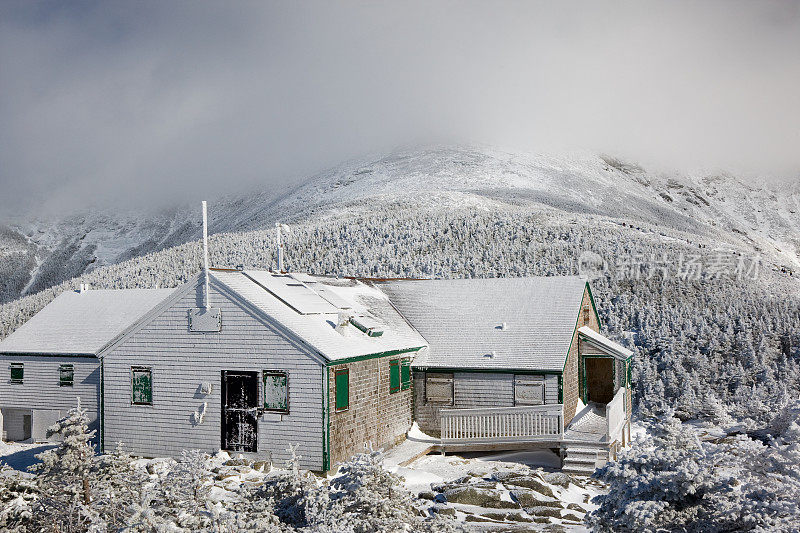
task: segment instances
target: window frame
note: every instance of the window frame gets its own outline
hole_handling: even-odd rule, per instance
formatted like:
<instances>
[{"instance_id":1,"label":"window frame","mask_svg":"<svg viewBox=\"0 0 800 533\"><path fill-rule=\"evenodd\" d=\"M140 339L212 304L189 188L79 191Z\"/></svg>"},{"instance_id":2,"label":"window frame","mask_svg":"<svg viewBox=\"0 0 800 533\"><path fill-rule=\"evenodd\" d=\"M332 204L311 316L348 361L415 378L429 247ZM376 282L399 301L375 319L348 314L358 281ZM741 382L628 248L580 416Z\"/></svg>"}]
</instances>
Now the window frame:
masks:
<instances>
[{"instance_id":1,"label":"window frame","mask_svg":"<svg viewBox=\"0 0 800 533\"><path fill-rule=\"evenodd\" d=\"M425 372L425 404L439 406L453 406L455 403L455 384L454 373L432 372ZM450 384L450 394L449 401L431 400L429 393L429 380L439 380L442 382ZM448 377L441 377L443 376L450 376Z\"/></svg>"},{"instance_id":2,"label":"window frame","mask_svg":"<svg viewBox=\"0 0 800 533\"><path fill-rule=\"evenodd\" d=\"M393 359L389 361L389 393L394 394L400 392L402 384L401 383L400 359Z\"/></svg>"},{"instance_id":3,"label":"window frame","mask_svg":"<svg viewBox=\"0 0 800 533\"><path fill-rule=\"evenodd\" d=\"M334 412L343 412L349 410L349 368L334 369ZM340 399L340 393L339 378L340 374L346 376L346 404L340 407L339 401Z\"/></svg>"},{"instance_id":4,"label":"window frame","mask_svg":"<svg viewBox=\"0 0 800 533\"><path fill-rule=\"evenodd\" d=\"M521 407L547 405L547 390L546 379L544 375L532 374L514 374L514 406L523 406ZM541 389L541 403L529 403L525 402L521 403L518 401L517 392L518 385L530 387L539 386Z\"/></svg>"},{"instance_id":5,"label":"window frame","mask_svg":"<svg viewBox=\"0 0 800 533\"><path fill-rule=\"evenodd\" d=\"M60 363L59 366L59 387L74 387L74 363ZM64 372L67 371L70 373L70 378L67 382L64 378Z\"/></svg>"},{"instance_id":6,"label":"window frame","mask_svg":"<svg viewBox=\"0 0 800 533\"><path fill-rule=\"evenodd\" d=\"M264 412L284 414L289 414L289 385L288 380L289 376L287 371L275 370L262 370L262 400L263 406L262 408ZM266 393L267 395L266 379L270 376L282 376L284 379L284 407L282 408L267 407L267 402Z\"/></svg>"},{"instance_id":7,"label":"window frame","mask_svg":"<svg viewBox=\"0 0 800 533\"><path fill-rule=\"evenodd\" d=\"M10 371L10 382L17 384L24 384L24 362L11 362L9 367ZM15 371L19 371L21 375L17 378L14 377Z\"/></svg>"},{"instance_id":8,"label":"window frame","mask_svg":"<svg viewBox=\"0 0 800 533\"><path fill-rule=\"evenodd\" d=\"M152 366L135 365L131 367L130 373L131 391L130 401L131 399L131 405L148 406L153 406L153 375ZM134 373L147 371L149 375L150 387L149 402L136 402L134 396Z\"/></svg>"},{"instance_id":9,"label":"window frame","mask_svg":"<svg viewBox=\"0 0 800 533\"><path fill-rule=\"evenodd\" d=\"M411 368L410 367L411 363L411 359L403 359L400 364L401 364L400 370L401 386L401 390L407 390L411 388L412 378Z\"/></svg>"}]
</instances>

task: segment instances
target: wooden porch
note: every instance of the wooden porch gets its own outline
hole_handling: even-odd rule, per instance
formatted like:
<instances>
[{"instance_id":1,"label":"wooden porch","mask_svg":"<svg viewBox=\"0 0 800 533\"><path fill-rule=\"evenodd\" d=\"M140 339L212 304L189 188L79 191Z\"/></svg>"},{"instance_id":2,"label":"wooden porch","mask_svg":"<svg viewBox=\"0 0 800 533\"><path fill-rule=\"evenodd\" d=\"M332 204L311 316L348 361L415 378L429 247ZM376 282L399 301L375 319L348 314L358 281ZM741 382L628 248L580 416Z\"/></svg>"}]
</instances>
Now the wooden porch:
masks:
<instances>
[{"instance_id":1,"label":"wooden porch","mask_svg":"<svg viewBox=\"0 0 800 533\"><path fill-rule=\"evenodd\" d=\"M620 388L608 404L591 403L574 417L572 422L564 428L563 404L493 408L463 409L441 409L441 437L440 444L442 453L451 452L539 449L544 448L559 449L564 459L564 468L572 472L589 474L616 454L618 448L627 444L629 437L629 428L625 408L625 388Z\"/></svg>"},{"instance_id":2,"label":"wooden porch","mask_svg":"<svg viewBox=\"0 0 800 533\"><path fill-rule=\"evenodd\" d=\"M514 449L523 448L532 443L536 443L540 447L546 444L552 444L556 448L563 436L563 404L552 404L548 405L493 408L461 409L441 409L441 441L442 451L472 451Z\"/></svg>"}]
</instances>

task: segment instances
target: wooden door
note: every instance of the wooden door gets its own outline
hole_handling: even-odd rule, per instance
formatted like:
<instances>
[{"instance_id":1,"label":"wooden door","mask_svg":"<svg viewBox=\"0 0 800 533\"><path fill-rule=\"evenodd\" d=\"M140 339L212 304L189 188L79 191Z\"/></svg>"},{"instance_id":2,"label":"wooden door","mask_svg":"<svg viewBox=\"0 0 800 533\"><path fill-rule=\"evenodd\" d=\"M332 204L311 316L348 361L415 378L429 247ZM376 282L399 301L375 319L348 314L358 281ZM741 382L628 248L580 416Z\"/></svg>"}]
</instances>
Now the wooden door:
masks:
<instances>
[{"instance_id":1,"label":"wooden door","mask_svg":"<svg viewBox=\"0 0 800 533\"><path fill-rule=\"evenodd\" d=\"M605 403L612 401L614 394L614 381L613 358L601 357L588 357L584 359L584 367L586 375L586 380L588 396L588 402Z\"/></svg>"},{"instance_id":2,"label":"wooden door","mask_svg":"<svg viewBox=\"0 0 800 533\"><path fill-rule=\"evenodd\" d=\"M221 441L222 449L231 451L252 452L257 452L258 382L258 373L241 371L222 371L222 436Z\"/></svg>"}]
</instances>

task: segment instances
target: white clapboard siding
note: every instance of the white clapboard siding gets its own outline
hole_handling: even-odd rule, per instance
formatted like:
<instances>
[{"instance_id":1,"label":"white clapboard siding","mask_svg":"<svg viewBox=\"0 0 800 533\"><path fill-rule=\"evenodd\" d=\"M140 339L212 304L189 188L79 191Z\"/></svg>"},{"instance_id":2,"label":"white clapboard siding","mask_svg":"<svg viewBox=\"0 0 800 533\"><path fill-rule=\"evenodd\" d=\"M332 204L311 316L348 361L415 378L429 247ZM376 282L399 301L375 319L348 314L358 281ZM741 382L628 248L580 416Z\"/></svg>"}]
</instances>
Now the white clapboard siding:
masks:
<instances>
[{"instance_id":1,"label":"white clapboard siding","mask_svg":"<svg viewBox=\"0 0 800 533\"><path fill-rule=\"evenodd\" d=\"M488 407L509 407L514 406L514 383L515 375L510 373L489 373L463 372L454 374L454 388L455 392L454 407L459 408ZM542 378L530 378L525 375L516 375L521 379L544 379L545 387L545 404L558 404L558 375L547 375Z\"/></svg>"},{"instance_id":2,"label":"white clapboard siding","mask_svg":"<svg viewBox=\"0 0 800 533\"><path fill-rule=\"evenodd\" d=\"M2 355L0 359L0 409L19 409L48 411L48 420L54 417L57 410L64 416L69 409L76 406L78 397L80 397L82 407L86 410L90 420L90 429L96 429L99 409L100 377L99 360L93 357L16 355ZM73 386L60 386L59 377L59 368L61 364L73 364L74 380ZM12 383L10 379L10 363L24 363L24 376L23 383ZM35 438L44 439L44 428L37 428Z\"/></svg>"},{"instance_id":3,"label":"white clapboard siding","mask_svg":"<svg viewBox=\"0 0 800 533\"><path fill-rule=\"evenodd\" d=\"M261 374L263 370L287 371L289 392L289 413L258 422L258 453L280 464L288 458L288 445L296 445L304 468L321 470L323 462L323 419L322 364L272 326L237 302L222 294L212 284L211 305L222 309L222 330L218 333L197 334L188 332L188 312L199 305L197 293L192 290L146 326L128 338L105 357L105 447L110 450L118 440L123 442L125 449L137 455L178 457L183 449L199 449L213 453L221 448L221 370L259 371L259 401L262 393ZM131 405L130 366L152 366L152 390L153 402L151 406ZM194 425L194 413L206 402L207 406L202 424ZM202 395L201 386L207 382L213 385L211 394Z\"/></svg>"},{"instance_id":4,"label":"white clapboard siding","mask_svg":"<svg viewBox=\"0 0 800 533\"><path fill-rule=\"evenodd\" d=\"M511 373L473 372L457 372L453 374L454 401L452 406L426 402L425 389L427 372L414 371L415 400L414 404L415 418L422 430L435 434L439 432L441 427L441 410L446 408L463 409L491 407L514 407L514 383L515 375ZM543 379L545 387L545 404L559 404L558 376L554 374L542 375L529 378L522 374L516 374L517 379ZM435 370L431 369L429 373L438 374Z\"/></svg>"}]
</instances>

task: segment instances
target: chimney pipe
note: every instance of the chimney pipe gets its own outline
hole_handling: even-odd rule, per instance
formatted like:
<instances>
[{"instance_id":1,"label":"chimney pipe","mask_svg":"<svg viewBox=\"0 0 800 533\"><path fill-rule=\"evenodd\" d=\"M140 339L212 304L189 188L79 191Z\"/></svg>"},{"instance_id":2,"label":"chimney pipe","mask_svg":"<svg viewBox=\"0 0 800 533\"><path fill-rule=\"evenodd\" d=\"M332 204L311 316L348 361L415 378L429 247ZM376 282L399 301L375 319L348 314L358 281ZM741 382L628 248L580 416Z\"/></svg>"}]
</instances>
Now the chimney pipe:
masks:
<instances>
[{"instance_id":1,"label":"chimney pipe","mask_svg":"<svg viewBox=\"0 0 800 533\"><path fill-rule=\"evenodd\" d=\"M208 310L210 306L209 301L209 269L207 225L207 202L202 200L202 212L203 234L204 273L204 305L206 310Z\"/></svg>"},{"instance_id":2,"label":"chimney pipe","mask_svg":"<svg viewBox=\"0 0 800 533\"><path fill-rule=\"evenodd\" d=\"M276 229L277 257L277 269L278 273L282 273L284 271L283 258L283 246L281 236L281 224L277 222L275 224Z\"/></svg>"}]
</instances>

